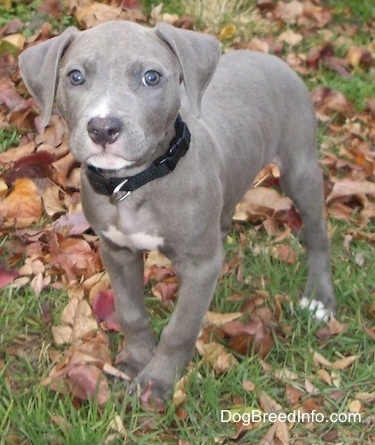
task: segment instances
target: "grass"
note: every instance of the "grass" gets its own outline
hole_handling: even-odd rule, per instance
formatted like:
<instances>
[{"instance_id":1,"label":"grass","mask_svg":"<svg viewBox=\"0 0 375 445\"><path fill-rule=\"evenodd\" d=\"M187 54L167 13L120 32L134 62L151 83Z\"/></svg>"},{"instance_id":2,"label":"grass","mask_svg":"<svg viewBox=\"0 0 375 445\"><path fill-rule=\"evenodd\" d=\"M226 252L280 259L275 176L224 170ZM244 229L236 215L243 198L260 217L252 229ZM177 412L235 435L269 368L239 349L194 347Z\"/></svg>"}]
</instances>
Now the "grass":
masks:
<instances>
[{"instance_id":1,"label":"grass","mask_svg":"<svg viewBox=\"0 0 375 445\"><path fill-rule=\"evenodd\" d=\"M225 313L240 311L243 301L232 301L231 295L247 296L259 290L269 294L266 304L276 313L276 299L281 296L284 300L280 323L284 328L282 336L274 335L275 346L263 361L258 355L238 356L239 365L219 376L208 363L200 363L200 356L195 355L187 389L187 400L179 408L169 402L163 415L144 411L136 397L128 396L123 384L111 381L111 401L100 407L96 400L80 402L48 390L42 383L54 364L53 358L64 351L54 345L50 325L57 324L68 299L65 291L49 290L36 296L29 287L4 289L0 297L0 445L72 445L135 444L140 445L177 444L182 445L257 444L272 426L269 422L239 435L234 422L220 423L220 409L257 410L261 408L257 391L244 390L244 382L250 381L284 408L291 409L286 382L277 377L281 370L291 371L298 377L297 381L288 381L289 385L304 385L306 379L317 388L318 395L304 394L302 404L318 403L325 413L348 413L350 404L361 393L374 394L375 356L375 343L364 331L364 327L373 327L375 314L374 245L365 240L353 239L349 250L343 245L345 236L353 226L352 222L330 219L334 284L338 302L340 322L348 324L345 331L324 341L317 337L322 325L297 308L297 302L304 287L306 270L304 256L298 240L291 236L285 241L298 252L297 262L289 265L274 259L269 250L277 241L257 231L251 226L236 226L226 243L226 262L243 249L240 262L245 280L239 281L235 270L222 276L212 303L212 310ZM291 432L294 444L327 444L328 436L343 444L370 444L375 442L373 402L362 402L362 418L370 423L346 422L313 424L308 427L301 423L295 424ZM327 85L342 92L355 102L358 111L362 111L365 98L375 96L375 90L368 74L359 70L351 80L344 80L336 73L322 70L306 79L310 86ZM334 9L337 20L351 23L369 19L372 13L371 2L327 1ZM335 371L334 382L331 386L318 378L319 368L314 361L313 351L317 351L332 363L343 357L360 356L350 367ZM147 300L155 330L160 331L169 317L171 308L163 306L148 292ZM26 19L36 10L37 3L32 2L31 14L27 6L18 2L0 18L0 26L15 17ZM0 131L0 152L18 144L18 133L11 128ZM197 2L166 1L165 11L182 15ZM218 24L214 22L215 16L211 13L209 25L218 31L236 17L230 16L229 10ZM110 333L111 351L114 357L123 335ZM322 143L328 136L329 124L320 129L319 139ZM113 423L120 418L126 429L120 433ZM0 248L0 255L8 258L11 253ZM147 1L145 7L151 9L157 2ZM374 229L373 221L364 231L371 233ZM358 254L363 255L364 263L357 262ZM361 35L361 44L367 43L366 36ZM241 2L242 6L251 6L251 2ZM198 21L203 27L203 15ZM246 32L253 33L250 24Z\"/></svg>"},{"instance_id":2,"label":"grass","mask_svg":"<svg viewBox=\"0 0 375 445\"><path fill-rule=\"evenodd\" d=\"M0 129L0 153L7 150L9 148L17 145L20 137L17 131L12 129Z\"/></svg>"},{"instance_id":3,"label":"grass","mask_svg":"<svg viewBox=\"0 0 375 445\"><path fill-rule=\"evenodd\" d=\"M220 423L220 409L233 409L237 397L240 409L260 409L255 393L243 391L243 381L250 380L285 407L285 385L274 376L278 370L287 369L298 375L302 382L307 377L321 392L328 412L347 413L349 402L354 399L357 392L373 392L374 360L375 346L369 337L364 336L362 326L367 321L362 307L370 307L373 302L373 279L375 267L370 259L375 249L360 242L355 244L354 251L366 248L368 260L363 268L353 267L353 260L341 245L341 234L337 231L332 243L335 284L340 310L340 320L349 324L345 334L333 337L320 349L315 333L321 325L293 306L284 312L284 323L293 329L284 339L277 338L276 346L266 358L269 368L266 373L258 356L242 357L237 367L221 376L215 376L211 367L207 364L193 369L188 390L188 399L180 409L169 404L164 416L147 413L140 408L137 400L126 395L126 389L120 384L112 382L112 400L102 408L94 401L87 401L78 408L71 399L49 391L41 385L42 378L47 375L52 365L48 352L52 342L50 326L41 319L42 308L47 304L52 305L56 323L67 297L56 291L43 294L37 298L28 290L7 289L0 300L1 349L0 362L0 444L100 444L107 443L162 444L177 443L178 439L194 444L228 443L228 437L235 437L234 424ZM266 251L254 257L250 251L244 251L244 275L250 281L246 289L236 279L233 273L223 277L213 303L213 309L222 312L235 312L238 308L227 297L239 290L245 294L259 288L258 281L267 283L264 289L271 295L283 292L295 301L304 284L303 257L292 266L272 261ZM339 403L331 396L337 389L317 381L311 350L319 350L327 360L334 361L341 356L361 355L360 359L350 371L337 371L344 397ZM115 435L112 441L104 442L111 434L110 425L116 415L120 416L126 428L127 440ZM270 425L265 425L248 432L238 443L257 443L266 432ZM310 433L309 438L319 445L319 435L329 432L330 426L323 424ZM351 439L359 439L365 435L362 424L352 423L350 427ZM335 428L347 435L348 424L334 424ZM266 248L271 241L260 236L257 242ZM113 334L113 353L122 334ZM304 435L303 426L297 425L295 433ZM234 244L229 243L227 248L229 257ZM255 235L245 232L252 243ZM366 411L366 416L375 413L373 408ZM200 358L195 357L195 365Z\"/></svg>"}]
</instances>

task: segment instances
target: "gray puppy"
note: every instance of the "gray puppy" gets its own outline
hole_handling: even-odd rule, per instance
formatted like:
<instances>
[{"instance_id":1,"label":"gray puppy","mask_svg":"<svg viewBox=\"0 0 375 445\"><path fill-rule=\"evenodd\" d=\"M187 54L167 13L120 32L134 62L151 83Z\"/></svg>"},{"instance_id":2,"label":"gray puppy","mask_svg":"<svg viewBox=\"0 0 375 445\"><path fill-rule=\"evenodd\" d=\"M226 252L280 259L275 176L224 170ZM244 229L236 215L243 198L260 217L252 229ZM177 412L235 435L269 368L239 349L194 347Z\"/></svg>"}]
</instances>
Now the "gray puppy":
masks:
<instances>
[{"instance_id":1,"label":"gray puppy","mask_svg":"<svg viewBox=\"0 0 375 445\"><path fill-rule=\"evenodd\" d=\"M316 119L307 89L297 75L283 62L274 56L248 51L235 51L220 57L220 45L214 37L161 24L152 29L124 21L106 23L82 32L72 27L57 37L25 50L20 57L21 73L26 86L41 107L44 125L48 124L54 99L69 127L71 151L82 164L82 202L87 219L100 238L102 256L111 279L116 301L117 316L125 334L126 344L122 354L124 371L133 378L131 391L139 383L143 389L151 384L154 398L167 398L175 380L191 357L203 317L209 307L223 263L223 242L229 230L235 206L251 184L258 171L268 163L274 162L280 167L282 188L293 200L300 212L304 223L302 236L308 255L308 278L301 305L312 308L318 318L329 317L335 306L329 263L329 244L323 217L323 184L316 153ZM157 345L144 304L143 277L143 254L144 250L159 250L170 258L180 282L178 303Z\"/></svg>"}]
</instances>

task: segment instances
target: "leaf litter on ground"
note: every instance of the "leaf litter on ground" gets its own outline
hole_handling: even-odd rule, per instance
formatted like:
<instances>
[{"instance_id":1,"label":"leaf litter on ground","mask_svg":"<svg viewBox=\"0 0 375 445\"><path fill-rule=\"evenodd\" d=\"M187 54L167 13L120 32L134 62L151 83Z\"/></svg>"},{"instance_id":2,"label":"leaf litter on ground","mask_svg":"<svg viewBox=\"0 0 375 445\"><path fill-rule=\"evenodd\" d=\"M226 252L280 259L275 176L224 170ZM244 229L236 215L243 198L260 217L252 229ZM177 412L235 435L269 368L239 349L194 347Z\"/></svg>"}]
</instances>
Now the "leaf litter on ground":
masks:
<instances>
[{"instance_id":1,"label":"leaf litter on ground","mask_svg":"<svg viewBox=\"0 0 375 445\"><path fill-rule=\"evenodd\" d=\"M108 375L116 375L106 331L120 331L114 310L113 294L99 255L97 238L91 231L79 203L79 167L69 151L67 127L59 116L54 114L46 131L42 133L36 104L27 94L18 71L17 54L27 46L53 37L56 33L47 21L30 37L26 38L19 32L24 23L14 21L0 29L0 45L9 44L11 50L0 54L0 128L16 128L22 135L19 145L0 154L0 233L6 238L0 252L6 260L0 269L0 289L12 283L31 287L37 295L48 287L65 289L70 298L58 324L52 327L54 342L66 348L43 384L81 400L95 397L103 405L109 398ZM365 106L360 112L345 93L317 82L311 93L319 122L326 126L326 136L321 148L321 164L324 170L328 215L334 220L349 220L353 226L347 232L348 247L352 239L364 239L373 244L374 239L365 228L375 217L375 193L374 186L375 98L370 96L365 98ZM272 29L276 26L286 31L237 40L242 24L228 23L216 34L224 43L231 42L231 46L270 52L283 56L292 67L303 76L318 77L323 70L349 80L357 73L373 72L375 47L355 44L358 25L347 26L333 23L334 9L318 2L257 0L254 14ZM280 323L281 315L289 306L288 298L281 298L276 305L270 303L272 296L264 292L252 299L245 295L233 295L227 299L243 299L244 304L239 312L220 314L210 311L207 316L196 346L201 358L197 365L208 364L217 376L237 366L239 355L257 354L265 360L277 341L285 336L286 328ZM235 224L251 224L256 230L280 239L267 247L268 254L290 266L297 261L298 254L287 240L301 228L301 220L291 201L279 191L279 170L271 164L259 174L254 184L237 207L234 219ZM106 2L67 0L68 14L74 17L81 28L87 28L110 19L126 19L146 24L149 19L141 10L140 1ZM273 373L285 386L286 400L293 409L311 410L321 408L321 391L308 379L285 368ZM151 283L151 293L162 302L174 301L178 288L178 281L168 260L158 253L150 253L146 258L145 283ZM361 359L361 354L340 356L333 362L324 358L324 351L316 350L310 352L316 370L315 379L331 388L340 388L340 374ZM293 426L275 422L259 443L289 443ZM265 412L278 412L284 408L250 381L243 385L255 394L260 408ZM151 14L153 23L163 20L182 27L192 28L194 18L162 13L162 6L157 6ZM316 338L325 344L348 328L332 317L328 325L317 329ZM374 392L358 392L348 405L351 410L362 412L374 399ZM177 383L174 398L177 407L184 403L189 378L188 374ZM224 265L223 274L235 272L240 283L244 280L240 256ZM44 0L39 9L49 17L60 18L64 12L52 1ZM342 50L327 29L339 36L345 35L346 55L340 56ZM260 425L237 425L233 441L239 438L247 431ZM307 49L303 45L312 34L321 41ZM362 327L370 339L375 340L375 325ZM76 294L72 291L74 287L82 289ZM118 378L127 379L118 371ZM369 34L374 31L366 24ZM147 393L143 400L148 405Z\"/></svg>"}]
</instances>

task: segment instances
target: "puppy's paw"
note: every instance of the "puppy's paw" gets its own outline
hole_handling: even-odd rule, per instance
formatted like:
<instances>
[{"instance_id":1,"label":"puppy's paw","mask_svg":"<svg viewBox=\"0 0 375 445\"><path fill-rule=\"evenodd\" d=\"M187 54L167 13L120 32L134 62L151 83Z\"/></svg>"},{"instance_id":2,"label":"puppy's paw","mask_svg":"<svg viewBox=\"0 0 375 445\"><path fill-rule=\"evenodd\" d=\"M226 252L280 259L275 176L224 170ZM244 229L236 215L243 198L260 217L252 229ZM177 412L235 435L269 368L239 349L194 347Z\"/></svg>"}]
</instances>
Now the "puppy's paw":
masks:
<instances>
[{"instance_id":1,"label":"puppy's paw","mask_svg":"<svg viewBox=\"0 0 375 445\"><path fill-rule=\"evenodd\" d=\"M116 358L115 363L116 367L121 371L126 374L132 379L141 373L141 372L153 358L153 351L150 351L143 348L142 354L139 349L137 354L133 354L125 347L124 350L120 352Z\"/></svg>"},{"instance_id":2,"label":"puppy's paw","mask_svg":"<svg viewBox=\"0 0 375 445\"><path fill-rule=\"evenodd\" d=\"M129 391L137 394L144 405L147 401L147 404L154 403L157 405L161 402L167 401L172 395L175 382L179 375L176 364L170 358L165 360L157 360L155 355L153 360L133 379L129 387Z\"/></svg>"},{"instance_id":3,"label":"puppy's paw","mask_svg":"<svg viewBox=\"0 0 375 445\"><path fill-rule=\"evenodd\" d=\"M172 393L173 388L174 384L174 378L170 380L163 377L165 376L156 376L150 375L146 372L141 372L131 383L129 386L129 392L138 394L142 402L149 401L153 400L157 402L161 401L165 401L169 399Z\"/></svg>"},{"instance_id":4,"label":"puppy's paw","mask_svg":"<svg viewBox=\"0 0 375 445\"><path fill-rule=\"evenodd\" d=\"M314 299L310 299L306 297L303 297L300 302L300 306L303 308L308 309L317 320L328 321L333 314L334 316L334 308L330 305L325 305L322 301Z\"/></svg>"}]
</instances>

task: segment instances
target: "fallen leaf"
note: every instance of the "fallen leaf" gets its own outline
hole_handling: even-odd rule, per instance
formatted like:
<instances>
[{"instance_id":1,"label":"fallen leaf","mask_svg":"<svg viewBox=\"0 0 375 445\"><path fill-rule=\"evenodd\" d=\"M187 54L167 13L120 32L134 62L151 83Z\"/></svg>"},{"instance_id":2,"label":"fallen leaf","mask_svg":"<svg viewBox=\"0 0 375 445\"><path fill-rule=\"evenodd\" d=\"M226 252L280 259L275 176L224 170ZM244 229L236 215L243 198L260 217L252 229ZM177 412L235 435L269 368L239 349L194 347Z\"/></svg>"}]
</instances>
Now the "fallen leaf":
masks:
<instances>
[{"instance_id":1,"label":"fallen leaf","mask_svg":"<svg viewBox=\"0 0 375 445\"><path fill-rule=\"evenodd\" d=\"M355 68L357 68L360 66L367 68L371 67L374 59L369 49L365 47L361 47L351 46L348 51L346 58L349 63Z\"/></svg>"},{"instance_id":2,"label":"fallen leaf","mask_svg":"<svg viewBox=\"0 0 375 445\"><path fill-rule=\"evenodd\" d=\"M177 293L179 287L178 283L171 283L159 282L151 288L151 291L153 295L161 301L165 302L168 301L173 301Z\"/></svg>"},{"instance_id":3,"label":"fallen leaf","mask_svg":"<svg viewBox=\"0 0 375 445\"><path fill-rule=\"evenodd\" d=\"M323 369L319 369L317 375L318 373L319 380L324 382L328 384L330 386L332 386L332 380L331 376L328 372L328 371L322 368Z\"/></svg>"},{"instance_id":4,"label":"fallen leaf","mask_svg":"<svg viewBox=\"0 0 375 445\"><path fill-rule=\"evenodd\" d=\"M70 388L74 395L84 400L89 399L96 399L99 405L102 405L108 402L110 394L109 392L108 383L100 369L95 366L87 364L89 365L74 366L68 373Z\"/></svg>"},{"instance_id":5,"label":"fallen leaf","mask_svg":"<svg viewBox=\"0 0 375 445\"><path fill-rule=\"evenodd\" d=\"M304 394L301 390L292 385L288 384L286 386L285 394L287 399L291 405L296 405Z\"/></svg>"},{"instance_id":6,"label":"fallen leaf","mask_svg":"<svg viewBox=\"0 0 375 445\"><path fill-rule=\"evenodd\" d=\"M363 411L363 407L361 401L356 399L351 401L350 401L348 405L348 409L350 413L359 413Z\"/></svg>"},{"instance_id":7,"label":"fallen leaf","mask_svg":"<svg viewBox=\"0 0 375 445\"><path fill-rule=\"evenodd\" d=\"M14 280L20 276L19 272L17 271L12 270L5 268L0 262L0 288L3 288L7 286Z\"/></svg>"},{"instance_id":8,"label":"fallen leaf","mask_svg":"<svg viewBox=\"0 0 375 445\"><path fill-rule=\"evenodd\" d=\"M14 190L0 203L0 213L6 220L3 224L6 226L10 226L14 225L18 228L24 228L39 220L42 215L42 200L38 193L34 182L25 178L15 180Z\"/></svg>"},{"instance_id":9,"label":"fallen leaf","mask_svg":"<svg viewBox=\"0 0 375 445\"><path fill-rule=\"evenodd\" d=\"M85 300L81 300L76 297L71 299L71 300L65 308L61 316L61 324L57 326L52 327L52 332L54 337L55 343L59 345L64 344L69 344L73 343L78 339L82 337L89 332L98 328L97 322L93 316L91 307Z\"/></svg>"},{"instance_id":10,"label":"fallen leaf","mask_svg":"<svg viewBox=\"0 0 375 445\"><path fill-rule=\"evenodd\" d=\"M113 290L106 290L104 291L99 291L92 301L92 308L93 312L98 320L106 330L111 330L119 332L122 330L117 320L115 310Z\"/></svg>"},{"instance_id":11,"label":"fallen leaf","mask_svg":"<svg viewBox=\"0 0 375 445\"><path fill-rule=\"evenodd\" d=\"M220 327L227 323L236 319L242 316L242 312L230 313L218 313L210 311L208 311L205 316L202 324L204 327L209 326L213 326Z\"/></svg>"},{"instance_id":12,"label":"fallen leaf","mask_svg":"<svg viewBox=\"0 0 375 445\"><path fill-rule=\"evenodd\" d=\"M354 106L352 102L348 99L347 99L343 93L334 90L328 87L319 87L312 91L311 96L313 102L317 112L318 117L322 120L327 120L331 114L338 113L345 117L352 116L354 110Z\"/></svg>"},{"instance_id":13,"label":"fallen leaf","mask_svg":"<svg viewBox=\"0 0 375 445\"><path fill-rule=\"evenodd\" d=\"M132 380L131 379L131 377L126 374L108 363L105 363L103 366L103 372L106 374L116 378L128 381Z\"/></svg>"},{"instance_id":14,"label":"fallen leaf","mask_svg":"<svg viewBox=\"0 0 375 445\"><path fill-rule=\"evenodd\" d=\"M230 39L234 37L237 31L237 28L235 24L231 23L222 28L218 36L219 40L226 40Z\"/></svg>"},{"instance_id":15,"label":"fallen leaf","mask_svg":"<svg viewBox=\"0 0 375 445\"><path fill-rule=\"evenodd\" d=\"M165 402L159 399L155 399L152 395L152 390L153 382L149 380L146 387L143 391L140 396L140 400L143 408L148 411L151 412L163 413L165 410Z\"/></svg>"},{"instance_id":16,"label":"fallen leaf","mask_svg":"<svg viewBox=\"0 0 375 445\"><path fill-rule=\"evenodd\" d=\"M321 393L320 392L319 389L314 386L308 379L305 379L305 386L306 392L312 395L316 395Z\"/></svg>"},{"instance_id":17,"label":"fallen leaf","mask_svg":"<svg viewBox=\"0 0 375 445\"><path fill-rule=\"evenodd\" d=\"M355 355L347 357L338 360L333 363L332 363L331 367L336 370L342 370L350 366L359 358L360 358L360 355Z\"/></svg>"},{"instance_id":18,"label":"fallen leaf","mask_svg":"<svg viewBox=\"0 0 375 445\"><path fill-rule=\"evenodd\" d=\"M204 343L200 340L197 340L196 345L199 352L202 356L202 359L200 363L206 362L210 364L214 370L216 374L221 375L229 369L238 364L238 362L234 356L226 350L226 348L221 344L216 342Z\"/></svg>"},{"instance_id":19,"label":"fallen leaf","mask_svg":"<svg viewBox=\"0 0 375 445\"><path fill-rule=\"evenodd\" d=\"M242 386L245 390L246 391L251 392L255 390L256 388L256 384L249 380L245 380L242 382Z\"/></svg>"},{"instance_id":20,"label":"fallen leaf","mask_svg":"<svg viewBox=\"0 0 375 445\"><path fill-rule=\"evenodd\" d=\"M272 332L270 328L273 322L273 316L271 310L266 307L257 307L250 315L250 319L248 323L246 323L239 321L234 321L224 324L221 329L228 338L229 336L228 346L235 351L243 355L248 355L252 353L258 354L263 358L267 355L274 345L274 340Z\"/></svg>"},{"instance_id":21,"label":"fallen leaf","mask_svg":"<svg viewBox=\"0 0 375 445\"><path fill-rule=\"evenodd\" d=\"M313 361L316 367L319 367L319 365L322 365L329 368L330 367L332 366L332 363L326 359L323 355L316 351L310 351L313 355Z\"/></svg>"},{"instance_id":22,"label":"fallen leaf","mask_svg":"<svg viewBox=\"0 0 375 445\"><path fill-rule=\"evenodd\" d=\"M344 179L338 181L334 183L333 188L331 192L327 198L327 203L329 203L333 200L349 196L360 195L368 195L375 196L375 183L368 181L355 181L348 179Z\"/></svg>"},{"instance_id":23,"label":"fallen leaf","mask_svg":"<svg viewBox=\"0 0 375 445\"><path fill-rule=\"evenodd\" d=\"M328 324L328 326L332 335L337 335L343 333L347 329L348 325L349 324L344 324L339 322L334 316L331 316L327 324Z\"/></svg>"},{"instance_id":24,"label":"fallen leaf","mask_svg":"<svg viewBox=\"0 0 375 445\"><path fill-rule=\"evenodd\" d=\"M296 32L290 29L288 29L279 35L277 39L280 41L284 42L291 46L295 46L299 44L303 39L303 38L302 34Z\"/></svg>"}]
</instances>

